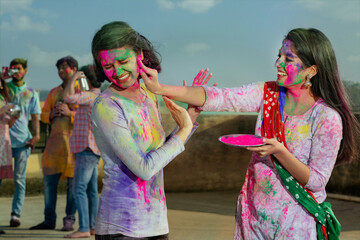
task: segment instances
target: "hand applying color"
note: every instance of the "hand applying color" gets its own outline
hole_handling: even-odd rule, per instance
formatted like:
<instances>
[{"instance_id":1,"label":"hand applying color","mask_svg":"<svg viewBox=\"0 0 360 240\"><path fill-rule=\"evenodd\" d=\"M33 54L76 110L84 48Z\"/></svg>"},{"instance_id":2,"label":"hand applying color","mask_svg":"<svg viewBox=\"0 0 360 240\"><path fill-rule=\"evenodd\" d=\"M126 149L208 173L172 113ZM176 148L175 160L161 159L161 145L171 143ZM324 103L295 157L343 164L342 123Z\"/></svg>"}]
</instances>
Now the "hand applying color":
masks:
<instances>
[{"instance_id":1,"label":"hand applying color","mask_svg":"<svg viewBox=\"0 0 360 240\"><path fill-rule=\"evenodd\" d=\"M209 70L207 67L205 70L205 73L203 69L202 68L199 72L195 77L193 81L192 86L200 86L205 85L208 83L212 76L212 73L210 73L206 78L206 76ZM201 112L201 108L192 105L188 105L188 106L187 110L193 123L194 123ZM185 80L183 80L183 86L187 87L187 84ZM217 83L215 83L214 82L213 87L217 86Z\"/></svg>"},{"instance_id":2,"label":"hand applying color","mask_svg":"<svg viewBox=\"0 0 360 240\"><path fill-rule=\"evenodd\" d=\"M163 95L161 93L161 85L158 81L158 74L157 70L146 67L142 62L138 56L137 61L138 65L140 70L139 71L142 78L148 90L155 94L159 95Z\"/></svg>"}]
</instances>

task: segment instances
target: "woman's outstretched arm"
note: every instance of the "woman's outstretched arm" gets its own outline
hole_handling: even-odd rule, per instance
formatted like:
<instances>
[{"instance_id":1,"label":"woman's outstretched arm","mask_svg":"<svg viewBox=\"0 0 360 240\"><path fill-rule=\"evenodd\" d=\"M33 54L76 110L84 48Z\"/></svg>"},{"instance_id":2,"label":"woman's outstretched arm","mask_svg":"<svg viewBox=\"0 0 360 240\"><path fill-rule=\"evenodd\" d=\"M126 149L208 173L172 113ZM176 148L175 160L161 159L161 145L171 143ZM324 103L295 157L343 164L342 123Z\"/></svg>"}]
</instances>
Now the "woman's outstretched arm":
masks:
<instances>
[{"instance_id":1,"label":"woman's outstretched arm","mask_svg":"<svg viewBox=\"0 0 360 240\"><path fill-rule=\"evenodd\" d=\"M199 86L177 86L161 84L158 81L158 74L156 70L147 67L138 59L138 63L141 67L140 74L147 88L148 89L155 94L159 95L163 95L168 97L171 99L179 101L195 106L203 106L205 102L206 98L205 90ZM206 77L208 72L207 68L203 73L201 70L197 77L196 77L200 83L199 85L203 85L202 82L207 83L211 77L211 73Z\"/></svg>"}]
</instances>

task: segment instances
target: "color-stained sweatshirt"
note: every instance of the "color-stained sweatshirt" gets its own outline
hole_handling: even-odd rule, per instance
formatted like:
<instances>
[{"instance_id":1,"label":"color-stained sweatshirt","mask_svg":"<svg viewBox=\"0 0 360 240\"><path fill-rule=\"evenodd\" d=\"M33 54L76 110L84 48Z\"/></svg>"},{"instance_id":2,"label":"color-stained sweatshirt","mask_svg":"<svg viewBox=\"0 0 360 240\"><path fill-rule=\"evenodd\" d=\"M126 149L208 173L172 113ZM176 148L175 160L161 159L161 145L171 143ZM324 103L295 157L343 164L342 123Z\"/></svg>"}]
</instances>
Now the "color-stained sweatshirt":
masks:
<instances>
[{"instance_id":1,"label":"color-stained sweatshirt","mask_svg":"<svg viewBox=\"0 0 360 240\"><path fill-rule=\"evenodd\" d=\"M91 116L93 123L95 139L104 163L104 178L95 230L97 235L114 234L121 234L132 237L144 237L160 235L168 233L167 210L164 191L163 168L180 153L184 150L184 145L178 136L173 135L166 139L164 130L161 124L160 114L156 103L152 98L151 94L147 93L147 98L142 104L136 103L114 92L109 87L95 100Z\"/></svg>"}]
</instances>

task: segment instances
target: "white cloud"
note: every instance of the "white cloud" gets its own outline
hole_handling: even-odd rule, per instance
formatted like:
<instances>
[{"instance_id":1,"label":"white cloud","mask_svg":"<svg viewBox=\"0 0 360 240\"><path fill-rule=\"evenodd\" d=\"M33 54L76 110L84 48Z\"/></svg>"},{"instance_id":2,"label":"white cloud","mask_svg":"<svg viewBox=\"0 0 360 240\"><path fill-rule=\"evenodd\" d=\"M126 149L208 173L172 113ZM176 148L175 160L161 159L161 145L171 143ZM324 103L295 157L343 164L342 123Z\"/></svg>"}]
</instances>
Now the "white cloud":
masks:
<instances>
[{"instance_id":1,"label":"white cloud","mask_svg":"<svg viewBox=\"0 0 360 240\"><path fill-rule=\"evenodd\" d=\"M189 55L193 55L197 53L206 51L210 49L210 46L205 43L188 43L184 48L185 52L189 54Z\"/></svg>"},{"instance_id":2,"label":"white cloud","mask_svg":"<svg viewBox=\"0 0 360 240\"><path fill-rule=\"evenodd\" d=\"M157 0L157 2L160 7L160 8L165 9L173 9L175 5L174 2L173 2L169 0Z\"/></svg>"},{"instance_id":3,"label":"white cloud","mask_svg":"<svg viewBox=\"0 0 360 240\"><path fill-rule=\"evenodd\" d=\"M48 18L53 18L58 16L58 14L53 12L49 12L47 9L41 8L32 8L32 6L33 0L0 0L0 15L9 14L20 14L26 12L26 13L30 13L37 16Z\"/></svg>"},{"instance_id":4,"label":"white cloud","mask_svg":"<svg viewBox=\"0 0 360 240\"><path fill-rule=\"evenodd\" d=\"M360 62L360 55L356 55L358 56L348 56L347 59L348 61L353 62Z\"/></svg>"},{"instance_id":5,"label":"white cloud","mask_svg":"<svg viewBox=\"0 0 360 240\"><path fill-rule=\"evenodd\" d=\"M93 61L92 54L90 53L85 54L81 55L75 54L70 51L67 50L55 52L48 52L41 49L37 46L33 45L29 45L29 60L33 66L47 67L51 66L55 67L57 60L63 57L70 55L74 57L78 62L80 67L84 65L91 64Z\"/></svg>"},{"instance_id":6,"label":"white cloud","mask_svg":"<svg viewBox=\"0 0 360 240\"><path fill-rule=\"evenodd\" d=\"M360 1L356 0L339 1L335 0L296 0L296 3L311 11L325 13L329 15L338 20L347 21L360 21Z\"/></svg>"},{"instance_id":7,"label":"white cloud","mask_svg":"<svg viewBox=\"0 0 360 240\"><path fill-rule=\"evenodd\" d=\"M160 8L170 10L176 8L174 7L179 7L183 9L187 10L193 13L201 13L206 12L220 2L222 1L220 0L183 0L179 1L167 0L157 0L157 2L160 7Z\"/></svg>"},{"instance_id":8,"label":"white cloud","mask_svg":"<svg viewBox=\"0 0 360 240\"><path fill-rule=\"evenodd\" d=\"M33 0L0 0L0 13L2 20L0 25L0 29L23 31L48 32L50 29L50 25L46 19L52 18L56 18L58 16L56 13L52 13L45 9L32 7ZM40 20L33 20L38 19Z\"/></svg>"},{"instance_id":9,"label":"white cloud","mask_svg":"<svg viewBox=\"0 0 360 240\"><path fill-rule=\"evenodd\" d=\"M199 13L206 12L211 8L215 6L215 5L221 1L218 0L184 0L181 2L177 4L182 8L190 11L194 13Z\"/></svg>"},{"instance_id":10,"label":"white cloud","mask_svg":"<svg viewBox=\"0 0 360 240\"><path fill-rule=\"evenodd\" d=\"M27 10L29 10L32 3L32 0L0 0L0 15L2 15L6 13L16 13L20 11Z\"/></svg>"},{"instance_id":11,"label":"white cloud","mask_svg":"<svg viewBox=\"0 0 360 240\"><path fill-rule=\"evenodd\" d=\"M1 29L27 31L43 32L41 33L47 32L50 30L50 26L48 22L47 21L39 22L35 22L32 20L27 16L23 15L24 16L17 16L19 17L13 16L11 18L11 22L2 22L0 26Z\"/></svg>"}]
</instances>

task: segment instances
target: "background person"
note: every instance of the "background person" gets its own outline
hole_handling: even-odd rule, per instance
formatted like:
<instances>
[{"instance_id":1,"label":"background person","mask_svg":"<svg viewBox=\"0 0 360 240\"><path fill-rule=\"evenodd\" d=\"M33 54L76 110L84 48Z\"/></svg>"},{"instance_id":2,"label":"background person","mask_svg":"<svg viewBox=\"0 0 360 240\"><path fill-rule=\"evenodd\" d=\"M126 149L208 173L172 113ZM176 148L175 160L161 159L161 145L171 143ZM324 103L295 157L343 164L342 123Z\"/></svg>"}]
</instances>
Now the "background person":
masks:
<instances>
[{"instance_id":1,"label":"background person","mask_svg":"<svg viewBox=\"0 0 360 240\"><path fill-rule=\"evenodd\" d=\"M69 140L72 133L74 116L76 112L77 106L64 103L64 90L72 76L78 71L78 63L72 56L67 56L58 60L56 64L59 76L63 83L52 89L49 93L46 99L42 110L41 119L44 123L51 124L51 132L45 147L42 158L42 164L44 187L44 198L45 208L44 210L45 220L39 224L32 227L29 229L54 229L56 225L56 211L57 189L60 178L67 180L67 186L66 215L63 219L63 231L72 231L75 220L76 207L72 189L73 185L74 165L75 165L74 156L70 151Z\"/></svg>"},{"instance_id":2,"label":"background person","mask_svg":"<svg viewBox=\"0 0 360 240\"><path fill-rule=\"evenodd\" d=\"M20 217L25 197L26 189L26 173L27 161L32 149L34 149L37 143L40 139L40 130L39 115L41 112L39 97L37 93L34 89L28 87L25 81L25 77L27 73L27 60L20 58L15 58L10 63L10 68L18 71L11 76L13 81L6 83L9 90L11 102L19 106L21 110L19 118L15 122L10 129L10 133L12 150L12 155L14 159L14 183L15 189L14 193L10 223L10 227L16 227L21 224ZM28 127L30 116L32 129L35 134L33 137ZM5 68L3 72L4 76L8 77L8 69Z\"/></svg>"},{"instance_id":3,"label":"background person","mask_svg":"<svg viewBox=\"0 0 360 240\"><path fill-rule=\"evenodd\" d=\"M71 151L75 156L75 164L73 189L75 201L79 216L79 230L64 237L66 238L77 238L88 237L95 234L95 223L98 206L98 186L97 182L98 176L98 170L97 168L100 157L100 152L96 144L94 136L92 123L90 117L94 100L100 93L100 82L97 81L93 65L88 65L81 68L72 76L65 88L64 95L64 99L65 103L79 106L74 119L74 123L72 135L70 139L70 147ZM75 93L75 83L81 81L81 78L85 78L87 82L88 90Z\"/></svg>"},{"instance_id":4,"label":"background person","mask_svg":"<svg viewBox=\"0 0 360 240\"><path fill-rule=\"evenodd\" d=\"M13 104L9 104L10 98L9 91L5 82L2 76L2 73L0 73L0 185L1 187L2 179L13 178L12 159L11 145L11 141L9 131L10 124L14 123L11 118L17 119L15 117L11 117L11 110L14 106ZM6 233L2 230L0 230L0 234Z\"/></svg>"}]
</instances>

